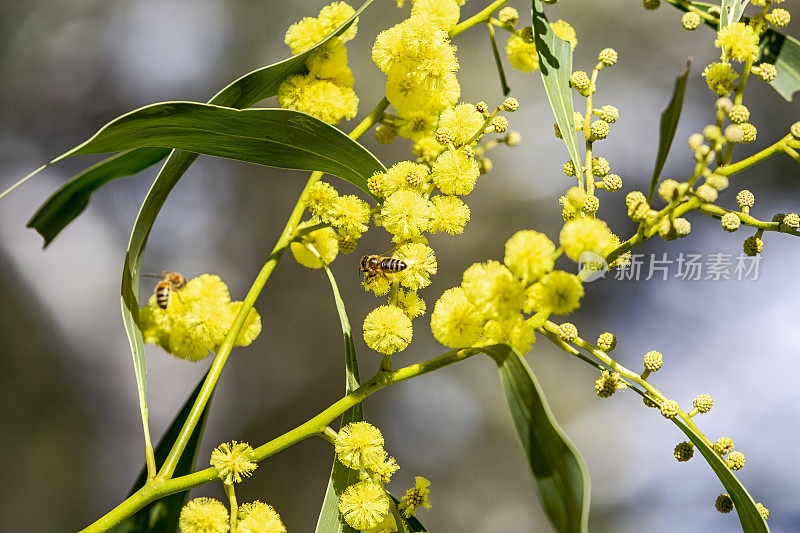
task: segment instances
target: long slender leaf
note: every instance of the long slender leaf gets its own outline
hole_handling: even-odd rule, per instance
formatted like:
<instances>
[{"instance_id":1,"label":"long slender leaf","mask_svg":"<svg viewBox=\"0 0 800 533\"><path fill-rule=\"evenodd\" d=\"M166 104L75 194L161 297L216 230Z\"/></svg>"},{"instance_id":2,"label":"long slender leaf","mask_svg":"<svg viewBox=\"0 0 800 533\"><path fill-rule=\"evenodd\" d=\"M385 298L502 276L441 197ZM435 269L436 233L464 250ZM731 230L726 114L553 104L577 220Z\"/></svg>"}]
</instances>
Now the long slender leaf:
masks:
<instances>
[{"instance_id":1,"label":"long slender leaf","mask_svg":"<svg viewBox=\"0 0 800 533\"><path fill-rule=\"evenodd\" d=\"M541 0L532 0L532 24L535 45L538 57L540 70L546 92L557 123L570 156L576 169L582 168L579 144L577 138L577 131L574 124L574 109L571 89L569 81L572 71L572 50L570 44L558 37L549 24L543 9L543 4Z\"/></svg>"},{"instance_id":2,"label":"long slender leaf","mask_svg":"<svg viewBox=\"0 0 800 533\"><path fill-rule=\"evenodd\" d=\"M496 42L494 27L490 24L487 24L488 28L493 56L498 73L500 83L503 94L503 96L507 96L511 90L507 83L503 65L501 59Z\"/></svg>"},{"instance_id":3,"label":"long slender leaf","mask_svg":"<svg viewBox=\"0 0 800 533\"><path fill-rule=\"evenodd\" d=\"M45 248L59 232L82 213L89 203L92 193L110 181L122 177L133 175L164 159L171 150L163 148L142 148L125 152L111 157L78 174L55 191L37 211L26 226L34 229L44 238Z\"/></svg>"},{"instance_id":4,"label":"long slender leaf","mask_svg":"<svg viewBox=\"0 0 800 533\"><path fill-rule=\"evenodd\" d=\"M186 501L189 491L187 490L160 499L146 506L116 526L111 530L115 533L173 533L177 531L180 511ZM166 458L187 417L204 381L205 376L199 382L171 423L155 450L155 456L158 464L162 463ZM180 459L175 471L176 476L191 473L194 469L203 431L210 406L210 401L206 406L200 421L192 433L185 452ZM131 491L131 495L145 485L147 478L147 470L146 465L141 471Z\"/></svg>"},{"instance_id":5,"label":"long slender leaf","mask_svg":"<svg viewBox=\"0 0 800 533\"><path fill-rule=\"evenodd\" d=\"M123 177L131 174L130 169L138 166L140 171L157 162L152 160L152 149L141 148L130 151L125 158L127 167L121 167L116 155L106 159L69 181L70 189L63 187L56 191L28 224L45 236L45 246L70 222L79 214L81 210L75 211L73 204L73 196L86 196L87 202L91 193L98 187L116 178ZM208 103L215 105L240 109L249 107L262 100L275 95L281 82L290 75L306 72L305 61L318 47L324 46L327 41L347 30L355 18L373 0L368 0L359 9L352 20L346 21L339 29L313 48L283 61L253 71L232 82L213 97ZM1 197L42 169L38 169L0 195ZM104 181L98 185L95 179L99 176L104 176Z\"/></svg>"},{"instance_id":6,"label":"long slender leaf","mask_svg":"<svg viewBox=\"0 0 800 533\"><path fill-rule=\"evenodd\" d=\"M792 37L781 33L769 27L762 35L760 42L760 56L756 63L767 62L775 65L777 72L777 76L770 84L785 100L792 101L794 92L800 91L800 41ZM718 6L707 2L691 1L692 6L705 12ZM671 4L683 11L687 10L686 5L670 0ZM742 22L747 22L749 17L741 17ZM713 24L707 21L707 25L716 30Z\"/></svg>"},{"instance_id":7,"label":"long slender leaf","mask_svg":"<svg viewBox=\"0 0 800 533\"><path fill-rule=\"evenodd\" d=\"M341 519L338 508L339 498L346 487L359 481L359 472L348 468L334 458L331 475L326 490L325 496L316 528L316 533L358 533ZM341 324L345 348L346 394L354 391L360 384L360 380L357 359L349 320L334 277L327 265L323 265L330 282ZM341 422L342 426L352 422L363 420L363 405L359 403L343 413ZM317 254L321 262L321 257Z\"/></svg>"},{"instance_id":8,"label":"long slender leaf","mask_svg":"<svg viewBox=\"0 0 800 533\"><path fill-rule=\"evenodd\" d=\"M699 434L685 423L680 417L672 417L673 421L689 438L711 467L733 500L744 533L769 533L769 528L757 509L753 500L749 493L727 466L720 456L710 447L705 443Z\"/></svg>"},{"instance_id":9,"label":"long slender leaf","mask_svg":"<svg viewBox=\"0 0 800 533\"><path fill-rule=\"evenodd\" d=\"M686 90L687 83L692 61L690 59L687 63L686 67L679 75L676 80L672 98L667 106L661 114L659 136L659 145L653 174L647 199L649 204L652 201L658 180L666 162L668 154L676 132L681 113Z\"/></svg>"},{"instance_id":10,"label":"long slender leaf","mask_svg":"<svg viewBox=\"0 0 800 533\"><path fill-rule=\"evenodd\" d=\"M385 170L383 166L371 153L338 129L310 115L289 109L239 109L189 102L165 102L147 106L124 115L110 122L84 143L53 160L52 164L70 156L114 152L145 147L170 148L281 168L323 171L340 177L369 192L365 181L374 172Z\"/></svg>"},{"instance_id":11,"label":"long slender leaf","mask_svg":"<svg viewBox=\"0 0 800 533\"><path fill-rule=\"evenodd\" d=\"M745 9L750 0L722 0L720 22L720 29L736 23L742 18Z\"/></svg>"},{"instance_id":12,"label":"long slender leaf","mask_svg":"<svg viewBox=\"0 0 800 533\"><path fill-rule=\"evenodd\" d=\"M496 345L484 349L485 353L493 358L499 367L501 380L514 423L536 482L541 502L554 528L560 533L582 533L588 531L589 497L589 477L582 457L560 427L554 417L534 374L521 355L508 346Z\"/></svg>"},{"instance_id":13,"label":"long slender leaf","mask_svg":"<svg viewBox=\"0 0 800 533\"><path fill-rule=\"evenodd\" d=\"M148 236L158 214L168 195L198 155L193 153L173 149L152 185L141 207L133 228L126 252L122 278L121 297L123 320L131 348L144 427L147 432L146 373L142 334L137 324L139 307L138 294L142 259ZM316 49L347 30L356 19L358 14L373 1L367 0L353 16L328 37L308 51L250 74L232 83L213 98L210 103L216 105L237 108L247 107L263 99L275 95L280 82L288 75L305 71L305 59Z\"/></svg>"}]
</instances>

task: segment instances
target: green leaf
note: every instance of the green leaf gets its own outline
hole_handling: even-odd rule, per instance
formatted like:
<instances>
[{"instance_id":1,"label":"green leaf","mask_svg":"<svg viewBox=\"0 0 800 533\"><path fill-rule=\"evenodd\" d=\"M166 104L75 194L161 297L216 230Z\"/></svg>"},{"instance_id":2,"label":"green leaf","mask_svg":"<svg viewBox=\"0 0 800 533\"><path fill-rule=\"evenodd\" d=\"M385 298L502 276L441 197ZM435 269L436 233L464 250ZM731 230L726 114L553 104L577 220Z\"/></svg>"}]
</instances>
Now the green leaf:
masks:
<instances>
[{"instance_id":1,"label":"green leaf","mask_svg":"<svg viewBox=\"0 0 800 533\"><path fill-rule=\"evenodd\" d=\"M765 533L769 531L769 527L759 513L751 496L728 467L720 456L709 446L704 442L703 438L680 417L673 417L671 420L686 434L714 471L733 500L744 533Z\"/></svg>"},{"instance_id":2,"label":"green leaf","mask_svg":"<svg viewBox=\"0 0 800 533\"><path fill-rule=\"evenodd\" d=\"M490 38L490 41L494 59L498 73L499 79L504 98L510 93L510 87L508 86L501 59L496 42L495 33L494 28L492 24L487 24Z\"/></svg>"},{"instance_id":3,"label":"green leaf","mask_svg":"<svg viewBox=\"0 0 800 533\"><path fill-rule=\"evenodd\" d=\"M722 0L720 22L720 29L740 21L744 12L744 10L750 0Z\"/></svg>"},{"instance_id":4,"label":"green leaf","mask_svg":"<svg viewBox=\"0 0 800 533\"><path fill-rule=\"evenodd\" d=\"M59 232L82 213L89 203L92 193L110 181L122 177L133 175L164 159L171 150L162 148L141 148L118 154L99 163L78 174L54 192L46 202L41 206L26 226L35 229L44 239L46 247Z\"/></svg>"},{"instance_id":5,"label":"green leaf","mask_svg":"<svg viewBox=\"0 0 800 533\"><path fill-rule=\"evenodd\" d=\"M761 38L761 54L760 61L772 63L776 66L777 76L770 84L785 100L791 101L795 92L800 91L800 41L790 36L784 35L769 28Z\"/></svg>"},{"instance_id":6,"label":"green leaf","mask_svg":"<svg viewBox=\"0 0 800 533\"><path fill-rule=\"evenodd\" d=\"M513 420L536 482L542 504L553 526L558 533L588 532L589 496L589 477L582 457L557 423L534 375L522 356L507 345L495 345L482 350L494 359L499 368L501 380Z\"/></svg>"},{"instance_id":7,"label":"green leaf","mask_svg":"<svg viewBox=\"0 0 800 533\"><path fill-rule=\"evenodd\" d=\"M382 164L367 150L340 130L310 115L289 109L239 109L189 102L164 102L143 107L113 120L87 141L54 160L51 164L70 156L114 152L146 147L170 148L280 168L303 170L317 170L341 177L369 193L366 181L372 173L386 170Z\"/></svg>"},{"instance_id":8,"label":"green leaf","mask_svg":"<svg viewBox=\"0 0 800 533\"><path fill-rule=\"evenodd\" d=\"M198 156L197 154L178 150L170 154L147 194L133 227L126 254L122 279L121 296L123 320L131 348L144 427L147 428L146 373L142 334L137 324L139 307L138 297L142 258L149 234L158 213L172 189ZM306 56L329 40L347 30L359 14L373 0L367 0L355 14L338 29L320 43L308 51L239 79L224 89L211 100L212 104L236 108L248 106L267 97L274 96L281 81L288 74L303 72Z\"/></svg>"},{"instance_id":9,"label":"green leaf","mask_svg":"<svg viewBox=\"0 0 800 533\"><path fill-rule=\"evenodd\" d=\"M680 73L675 82L674 92L669 103L661 115L659 137L659 145L653 174L647 199L649 204L652 201L660 175L666 162L668 154L676 132L681 113L686 90L686 87L691 66L692 60L690 59L687 63L686 68Z\"/></svg>"},{"instance_id":10,"label":"green leaf","mask_svg":"<svg viewBox=\"0 0 800 533\"><path fill-rule=\"evenodd\" d=\"M545 15L542 0L532 0L532 25L541 74L546 92L557 123L571 158L576 169L582 168L579 144L577 138L577 131L574 124L574 111L572 93L569 81L572 71L572 50L570 44L558 37L552 29ZM582 185L583 179L579 173L578 183Z\"/></svg>"},{"instance_id":11,"label":"green leaf","mask_svg":"<svg viewBox=\"0 0 800 533\"><path fill-rule=\"evenodd\" d=\"M316 533L358 533L341 519L338 508L339 497L346 487L359 481L359 472L346 467L340 462L334 459L331 475L327 486L324 500L316 528ZM346 381L346 393L348 394L358 388L360 381L357 359L349 320L334 277L327 265L323 264L330 282L341 324L344 339L345 351ZM362 403L358 403L342 415L341 425L363 420L363 408ZM318 253L311 247L312 251L322 260Z\"/></svg>"},{"instance_id":12,"label":"green leaf","mask_svg":"<svg viewBox=\"0 0 800 533\"><path fill-rule=\"evenodd\" d=\"M144 507L112 529L113 533L175 533L178 528L178 522L180 511L187 499L189 490L164 497ZM159 465L165 460L187 417L205 379L204 375L187 399L158 444L155 451L156 460ZM209 409L210 401L206 406L202 416L191 436L184 453L179 461L174 475L179 476L188 474L194 471L197 455ZM141 471L130 493L131 495L145 485L147 478L147 470L146 465Z\"/></svg>"},{"instance_id":13,"label":"green leaf","mask_svg":"<svg viewBox=\"0 0 800 533\"><path fill-rule=\"evenodd\" d=\"M106 159L71 180L69 189L61 188L43 205L28 225L41 233L45 239L45 246L70 222L83 210L74 210L72 198L78 196L88 198L96 188L116 178L126 176L144 169L158 161L152 161L152 149L141 148L131 151L125 159L127 166L121 167L116 156ZM307 72L305 62L308 56L331 39L347 30L360 12L373 1L368 0L358 10L355 15L324 40L309 50L280 62L255 70L236 80L223 89L208 102L209 104L240 109L248 107L262 100L276 95L280 83L288 76ZM33 172L1 194L0 198L37 173L46 166ZM127 170L136 167L135 161L139 161L140 168L132 173ZM96 179L100 176L107 178L101 183L97 184ZM44 219L36 219L44 211Z\"/></svg>"}]
</instances>

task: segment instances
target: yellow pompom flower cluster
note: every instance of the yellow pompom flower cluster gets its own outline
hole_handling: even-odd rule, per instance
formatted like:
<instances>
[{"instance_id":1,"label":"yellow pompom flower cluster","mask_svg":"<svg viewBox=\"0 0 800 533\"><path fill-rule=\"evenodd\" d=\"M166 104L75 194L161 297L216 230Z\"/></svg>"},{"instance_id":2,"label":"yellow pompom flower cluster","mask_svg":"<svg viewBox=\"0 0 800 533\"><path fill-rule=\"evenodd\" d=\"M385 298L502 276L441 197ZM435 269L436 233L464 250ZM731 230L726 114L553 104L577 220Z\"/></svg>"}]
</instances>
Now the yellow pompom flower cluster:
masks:
<instances>
[{"instance_id":1,"label":"yellow pompom flower cluster","mask_svg":"<svg viewBox=\"0 0 800 533\"><path fill-rule=\"evenodd\" d=\"M217 469L219 478L226 484L240 483L242 479L250 476L257 467L257 464L253 461L254 457L254 451L250 445L242 442L233 441L229 443L223 443L212 451L210 462L211 466Z\"/></svg>"},{"instance_id":2,"label":"yellow pompom flower cluster","mask_svg":"<svg viewBox=\"0 0 800 533\"><path fill-rule=\"evenodd\" d=\"M455 73L459 67L454 48L449 42L448 31L458 21L459 9L455 0L416 1L411 17L380 33L377 37L372 50L372 59L387 76L386 97L402 116L412 112L422 111L435 116L446 108L455 104L460 94L460 88Z\"/></svg>"},{"instance_id":3,"label":"yellow pompom flower cluster","mask_svg":"<svg viewBox=\"0 0 800 533\"><path fill-rule=\"evenodd\" d=\"M584 291L580 279L575 275L560 271L553 271L556 247L544 234L533 231L519 231L507 241L504 262L489 261L472 265L464 273L461 286L447 290L436 303L431 319L431 330L438 341L451 348L508 344L521 353L527 352L535 341L535 330L541 323L540 318L526 318L525 314L536 312L567 314L578 307Z\"/></svg>"},{"instance_id":4,"label":"yellow pompom flower cluster","mask_svg":"<svg viewBox=\"0 0 800 533\"><path fill-rule=\"evenodd\" d=\"M394 458L390 457L384 449L384 438L379 429L366 421L350 422L342 428L335 439L334 444L337 460L350 469L361 471L361 481L346 487L339 499L339 512L346 523L357 530L377 533L398 530L391 512L389 497L383 486L399 468ZM427 499L429 482L425 481L423 488L418 481L425 478L418 478L417 486L406 494L419 490L420 498L409 498L405 506L401 503L400 510L409 509L405 516L413 516L414 509L422 505L430 509Z\"/></svg>"},{"instance_id":5,"label":"yellow pompom flower cluster","mask_svg":"<svg viewBox=\"0 0 800 533\"><path fill-rule=\"evenodd\" d=\"M258 500L248 503L243 504L239 507L238 516L237 533L286 533L287 531L278 513L272 506Z\"/></svg>"},{"instance_id":6,"label":"yellow pompom flower cluster","mask_svg":"<svg viewBox=\"0 0 800 533\"><path fill-rule=\"evenodd\" d=\"M529 35L525 35L526 31L523 30L520 34L514 34L509 37L505 49L509 61L512 67L525 72L531 72L539 69L539 63L536 48L532 38L528 39ZM575 30L570 24L563 20L559 20L551 24L551 28L558 37L568 42L573 50L576 48L578 42Z\"/></svg>"},{"instance_id":7,"label":"yellow pompom flower cluster","mask_svg":"<svg viewBox=\"0 0 800 533\"><path fill-rule=\"evenodd\" d=\"M355 21L342 35L329 41L309 55L305 62L308 74L292 75L282 82L278 89L278 103L282 108L292 109L310 114L330 124L337 124L342 118L351 119L357 114L358 98L353 90L354 79L348 64L347 53L344 42L353 38L356 32ZM293 54L303 53L321 41L354 15L354 9L344 2L335 2L322 9L317 17L306 17L294 24L287 30L285 41L290 47Z\"/></svg>"},{"instance_id":8,"label":"yellow pompom flower cluster","mask_svg":"<svg viewBox=\"0 0 800 533\"><path fill-rule=\"evenodd\" d=\"M346 242L349 248L342 253L351 253L356 246L356 242L368 228L370 209L368 204L354 195L339 195L335 188L328 183L320 181L310 186L303 199L305 205L312 217L296 226L298 232L321 223L329 224L335 228L325 227L304 234L290 245L291 252L298 263L309 268L317 269L329 264L338 256L340 242Z\"/></svg>"},{"instance_id":9,"label":"yellow pompom flower cluster","mask_svg":"<svg viewBox=\"0 0 800 533\"><path fill-rule=\"evenodd\" d=\"M159 307L155 295L151 297L149 303L139 310L139 324L143 334L144 342L158 345L174 356L194 362L208 357L210 351L216 351L230 329L243 302L231 301L227 286L218 276L204 274L191 280L182 288L176 291L171 291L166 310ZM247 346L257 337L261 330L261 319L255 309L251 309L235 342L236 346Z\"/></svg>"},{"instance_id":10,"label":"yellow pompom flower cluster","mask_svg":"<svg viewBox=\"0 0 800 533\"><path fill-rule=\"evenodd\" d=\"M229 531L229 514L227 509L224 504L213 498L202 497L193 499L186 503L182 509L179 516L179 528L182 533L225 533Z\"/></svg>"},{"instance_id":11,"label":"yellow pompom flower cluster","mask_svg":"<svg viewBox=\"0 0 800 533\"><path fill-rule=\"evenodd\" d=\"M724 58L732 59L740 62L753 61L757 59L759 52L759 36L753 28L742 22L737 22L733 24L730 24L719 30L717 37L714 43L715 46L722 49Z\"/></svg>"}]
</instances>

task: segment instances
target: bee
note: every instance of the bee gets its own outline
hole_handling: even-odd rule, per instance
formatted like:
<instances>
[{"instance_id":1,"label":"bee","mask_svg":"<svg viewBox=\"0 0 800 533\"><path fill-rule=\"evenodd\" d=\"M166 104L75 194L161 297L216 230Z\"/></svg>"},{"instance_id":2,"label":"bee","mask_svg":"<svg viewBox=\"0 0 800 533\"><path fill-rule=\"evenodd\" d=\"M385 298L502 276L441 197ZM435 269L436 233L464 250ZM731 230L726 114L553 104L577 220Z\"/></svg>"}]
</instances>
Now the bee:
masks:
<instances>
[{"instance_id":1,"label":"bee","mask_svg":"<svg viewBox=\"0 0 800 533\"><path fill-rule=\"evenodd\" d=\"M364 276L367 281L376 276L380 276L387 280L386 274L392 274L400 272L406 269L408 265L405 261L385 255L394 249L396 244L380 254L366 255L361 258L359 272Z\"/></svg>"},{"instance_id":2,"label":"bee","mask_svg":"<svg viewBox=\"0 0 800 533\"><path fill-rule=\"evenodd\" d=\"M156 285L155 289L156 301L159 307L166 310L168 304L171 291L176 291L184 287L187 281L185 277L178 273L163 270L160 276L145 274L143 275L150 277L160 278L162 280Z\"/></svg>"}]
</instances>

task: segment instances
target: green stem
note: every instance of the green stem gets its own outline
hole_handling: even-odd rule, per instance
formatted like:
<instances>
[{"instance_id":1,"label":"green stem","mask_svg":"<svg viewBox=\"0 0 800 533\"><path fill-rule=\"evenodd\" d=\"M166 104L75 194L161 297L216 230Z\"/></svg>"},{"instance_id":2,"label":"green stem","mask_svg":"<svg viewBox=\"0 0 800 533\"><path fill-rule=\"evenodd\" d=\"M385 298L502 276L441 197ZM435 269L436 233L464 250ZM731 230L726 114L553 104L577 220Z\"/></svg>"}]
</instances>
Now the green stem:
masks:
<instances>
[{"instance_id":1,"label":"green stem","mask_svg":"<svg viewBox=\"0 0 800 533\"><path fill-rule=\"evenodd\" d=\"M508 0L496 0L478 13L456 25L449 33L450 37L453 37L478 24L486 22L490 20L492 14L498 9L508 2Z\"/></svg>"},{"instance_id":2,"label":"green stem","mask_svg":"<svg viewBox=\"0 0 800 533\"><path fill-rule=\"evenodd\" d=\"M261 461L304 439L323 433L328 425L338 418L346 411L372 394L386 387L439 369L464 360L480 352L481 348L471 348L451 351L431 359L390 372L380 372L349 394L339 400L311 419L254 450L254 461ZM108 513L79 533L100 533L108 530L153 501L171 494L184 491L218 479L218 471L214 468L208 468L190 474L166 480L155 480L134 493Z\"/></svg>"},{"instance_id":3,"label":"green stem","mask_svg":"<svg viewBox=\"0 0 800 533\"><path fill-rule=\"evenodd\" d=\"M797 236L800 236L800 231L783 226L780 222L767 222L759 220L743 212L728 210L713 204L704 203L698 207L698 211L718 219L730 212L735 213L743 224L753 227L760 230L779 232Z\"/></svg>"},{"instance_id":4,"label":"green stem","mask_svg":"<svg viewBox=\"0 0 800 533\"><path fill-rule=\"evenodd\" d=\"M238 506L233 483L223 483L224 490L229 499L230 507L230 533L236 533L237 529L238 517Z\"/></svg>"},{"instance_id":5,"label":"green stem","mask_svg":"<svg viewBox=\"0 0 800 533\"><path fill-rule=\"evenodd\" d=\"M239 311L236 316L228 333L218 349L217 354L195 402L156 479L170 479L197 423L200 419L207 403L215 387L230 353L249 313L272 273L278 261L288 248L294 238L294 233L305 209L305 198L309 190L322 176L323 172L313 172L298 200L276 244L247 294ZM384 97L368 116L348 135L355 140L377 122L388 105L388 101Z\"/></svg>"},{"instance_id":6,"label":"green stem","mask_svg":"<svg viewBox=\"0 0 800 533\"><path fill-rule=\"evenodd\" d=\"M784 152L787 146L787 142L790 137L788 135L774 144L755 154L736 163L730 164L717 168L714 173L729 177L742 171L778 153Z\"/></svg>"}]
</instances>

